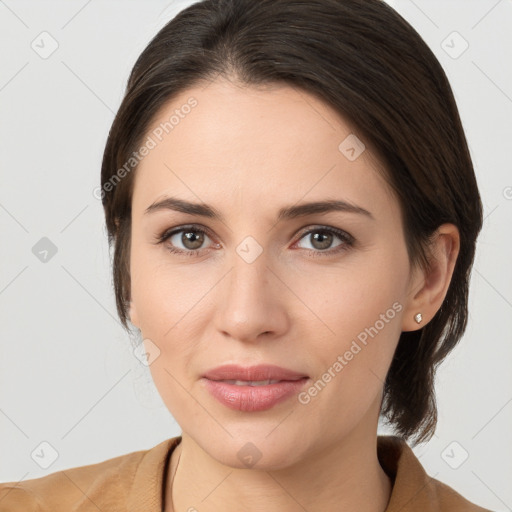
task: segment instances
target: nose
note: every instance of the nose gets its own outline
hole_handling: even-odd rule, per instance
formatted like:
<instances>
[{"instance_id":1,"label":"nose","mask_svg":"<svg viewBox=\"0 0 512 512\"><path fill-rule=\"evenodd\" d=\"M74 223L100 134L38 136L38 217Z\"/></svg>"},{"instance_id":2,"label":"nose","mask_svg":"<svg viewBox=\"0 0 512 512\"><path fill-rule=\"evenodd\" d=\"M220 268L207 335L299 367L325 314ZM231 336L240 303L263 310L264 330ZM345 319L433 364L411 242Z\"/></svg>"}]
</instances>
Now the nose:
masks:
<instances>
[{"instance_id":1,"label":"nose","mask_svg":"<svg viewBox=\"0 0 512 512\"><path fill-rule=\"evenodd\" d=\"M289 318L286 307L286 300L290 293L275 269L270 266L266 253L262 252L253 262L236 254L231 269L220 285L220 290L215 318L216 328L226 337L245 342L255 342L264 339L273 339L282 335L289 326Z\"/></svg>"}]
</instances>

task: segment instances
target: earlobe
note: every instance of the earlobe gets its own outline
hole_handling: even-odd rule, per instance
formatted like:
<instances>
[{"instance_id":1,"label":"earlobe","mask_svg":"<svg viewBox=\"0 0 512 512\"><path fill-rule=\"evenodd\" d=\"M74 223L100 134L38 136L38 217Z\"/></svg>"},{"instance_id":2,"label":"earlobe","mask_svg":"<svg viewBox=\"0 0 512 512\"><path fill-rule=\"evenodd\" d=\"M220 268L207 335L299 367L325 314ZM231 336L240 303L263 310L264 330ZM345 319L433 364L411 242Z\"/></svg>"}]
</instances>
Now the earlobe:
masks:
<instances>
[{"instance_id":1,"label":"earlobe","mask_svg":"<svg viewBox=\"0 0 512 512\"><path fill-rule=\"evenodd\" d=\"M452 224L443 224L437 230L430 248L431 257L429 269L420 272L420 276L413 281L413 289L420 289L415 293L411 293L411 298L403 317L402 331L413 331L421 328L427 324L441 307L449 287L460 248L460 236L457 227Z\"/></svg>"}]
</instances>

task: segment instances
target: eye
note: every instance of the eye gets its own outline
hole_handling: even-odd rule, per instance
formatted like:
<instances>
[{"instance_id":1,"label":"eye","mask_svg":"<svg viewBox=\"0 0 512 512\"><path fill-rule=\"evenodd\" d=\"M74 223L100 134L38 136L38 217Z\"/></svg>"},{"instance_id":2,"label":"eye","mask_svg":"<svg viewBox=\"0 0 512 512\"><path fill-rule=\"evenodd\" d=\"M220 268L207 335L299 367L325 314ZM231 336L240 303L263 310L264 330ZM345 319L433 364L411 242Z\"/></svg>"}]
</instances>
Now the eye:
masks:
<instances>
[{"instance_id":1,"label":"eye","mask_svg":"<svg viewBox=\"0 0 512 512\"><path fill-rule=\"evenodd\" d=\"M317 226L303 233L300 238L298 243L309 236L312 244L312 249L305 248L313 257L320 256L328 256L346 250L354 245L355 240L351 235L344 231L336 228L324 226ZM184 226L165 231L157 237L157 244L165 243L167 241L171 242L166 247L169 252L189 256L195 256L200 253L206 240L210 238L208 231L200 227L192 225L193 226ZM340 242L332 248L333 240L337 238ZM213 245L219 249L220 245L217 243Z\"/></svg>"},{"instance_id":2,"label":"eye","mask_svg":"<svg viewBox=\"0 0 512 512\"><path fill-rule=\"evenodd\" d=\"M201 248L205 241L205 239L209 239L207 231L196 226L180 227L181 228L166 231L158 237L157 243L162 243L169 241L167 248L171 253L183 254L189 256L197 255L202 249Z\"/></svg>"},{"instance_id":3,"label":"eye","mask_svg":"<svg viewBox=\"0 0 512 512\"><path fill-rule=\"evenodd\" d=\"M334 228L324 226L320 226L309 230L307 232L303 233L299 241L309 237L313 249L306 249L311 252L313 256L326 256L346 250L354 245L355 239L350 235L344 231ZM341 241L332 249L333 240L336 238Z\"/></svg>"}]
</instances>

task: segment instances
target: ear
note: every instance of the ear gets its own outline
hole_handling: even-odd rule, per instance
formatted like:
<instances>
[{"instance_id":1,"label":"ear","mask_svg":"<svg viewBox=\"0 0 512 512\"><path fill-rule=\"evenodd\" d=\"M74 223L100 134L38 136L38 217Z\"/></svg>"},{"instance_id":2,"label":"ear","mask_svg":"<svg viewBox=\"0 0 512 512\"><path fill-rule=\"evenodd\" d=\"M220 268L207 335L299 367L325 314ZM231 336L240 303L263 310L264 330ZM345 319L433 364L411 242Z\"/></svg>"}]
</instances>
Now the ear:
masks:
<instances>
[{"instance_id":1,"label":"ear","mask_svg":"<svg viewBox=\"0 0 512 512\"><path fill-rule=\"evenodd\" d=\"M426 270L415 269L409 290L410 299L404 312L402 324L402 331L413 331L424 327L434 316L441 307L449 287L460 248L460 236L457 227L452 224L443 224L435 232L430 250L431 255L430 262L430 268ZM423 320L419 323L415 321L415 317L420 312Z\"/></svg>"}]
</instances>

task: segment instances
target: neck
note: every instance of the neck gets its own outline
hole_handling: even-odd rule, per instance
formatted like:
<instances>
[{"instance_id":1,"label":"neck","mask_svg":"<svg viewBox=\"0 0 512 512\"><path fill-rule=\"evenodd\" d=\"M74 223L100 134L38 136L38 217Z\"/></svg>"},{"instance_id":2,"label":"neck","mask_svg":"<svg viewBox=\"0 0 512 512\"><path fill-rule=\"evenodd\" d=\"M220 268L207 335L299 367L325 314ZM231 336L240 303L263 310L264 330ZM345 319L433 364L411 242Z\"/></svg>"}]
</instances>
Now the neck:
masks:
<instances>
[{"instance_id":1,"label":"neck","mask_svg":"<svg viewBox=\"0 0 512 512\"><path fill-rule=\"evenodd\" d=\"M238 469L222 464L208 454L187 434L182 434L182 440L172 453L166 495L166 512L196 511L209 512L219 511L228 512L237 512L241 509L250 512L281 512L337 510L357 510L361 512L385 512L390 498L392 487L391 481L380 465L377 456L377 430L367 432L358 425L351 433L331 445L306 457L301 458L300 462L279 470Z\"/></svg>"}]
</instances>

